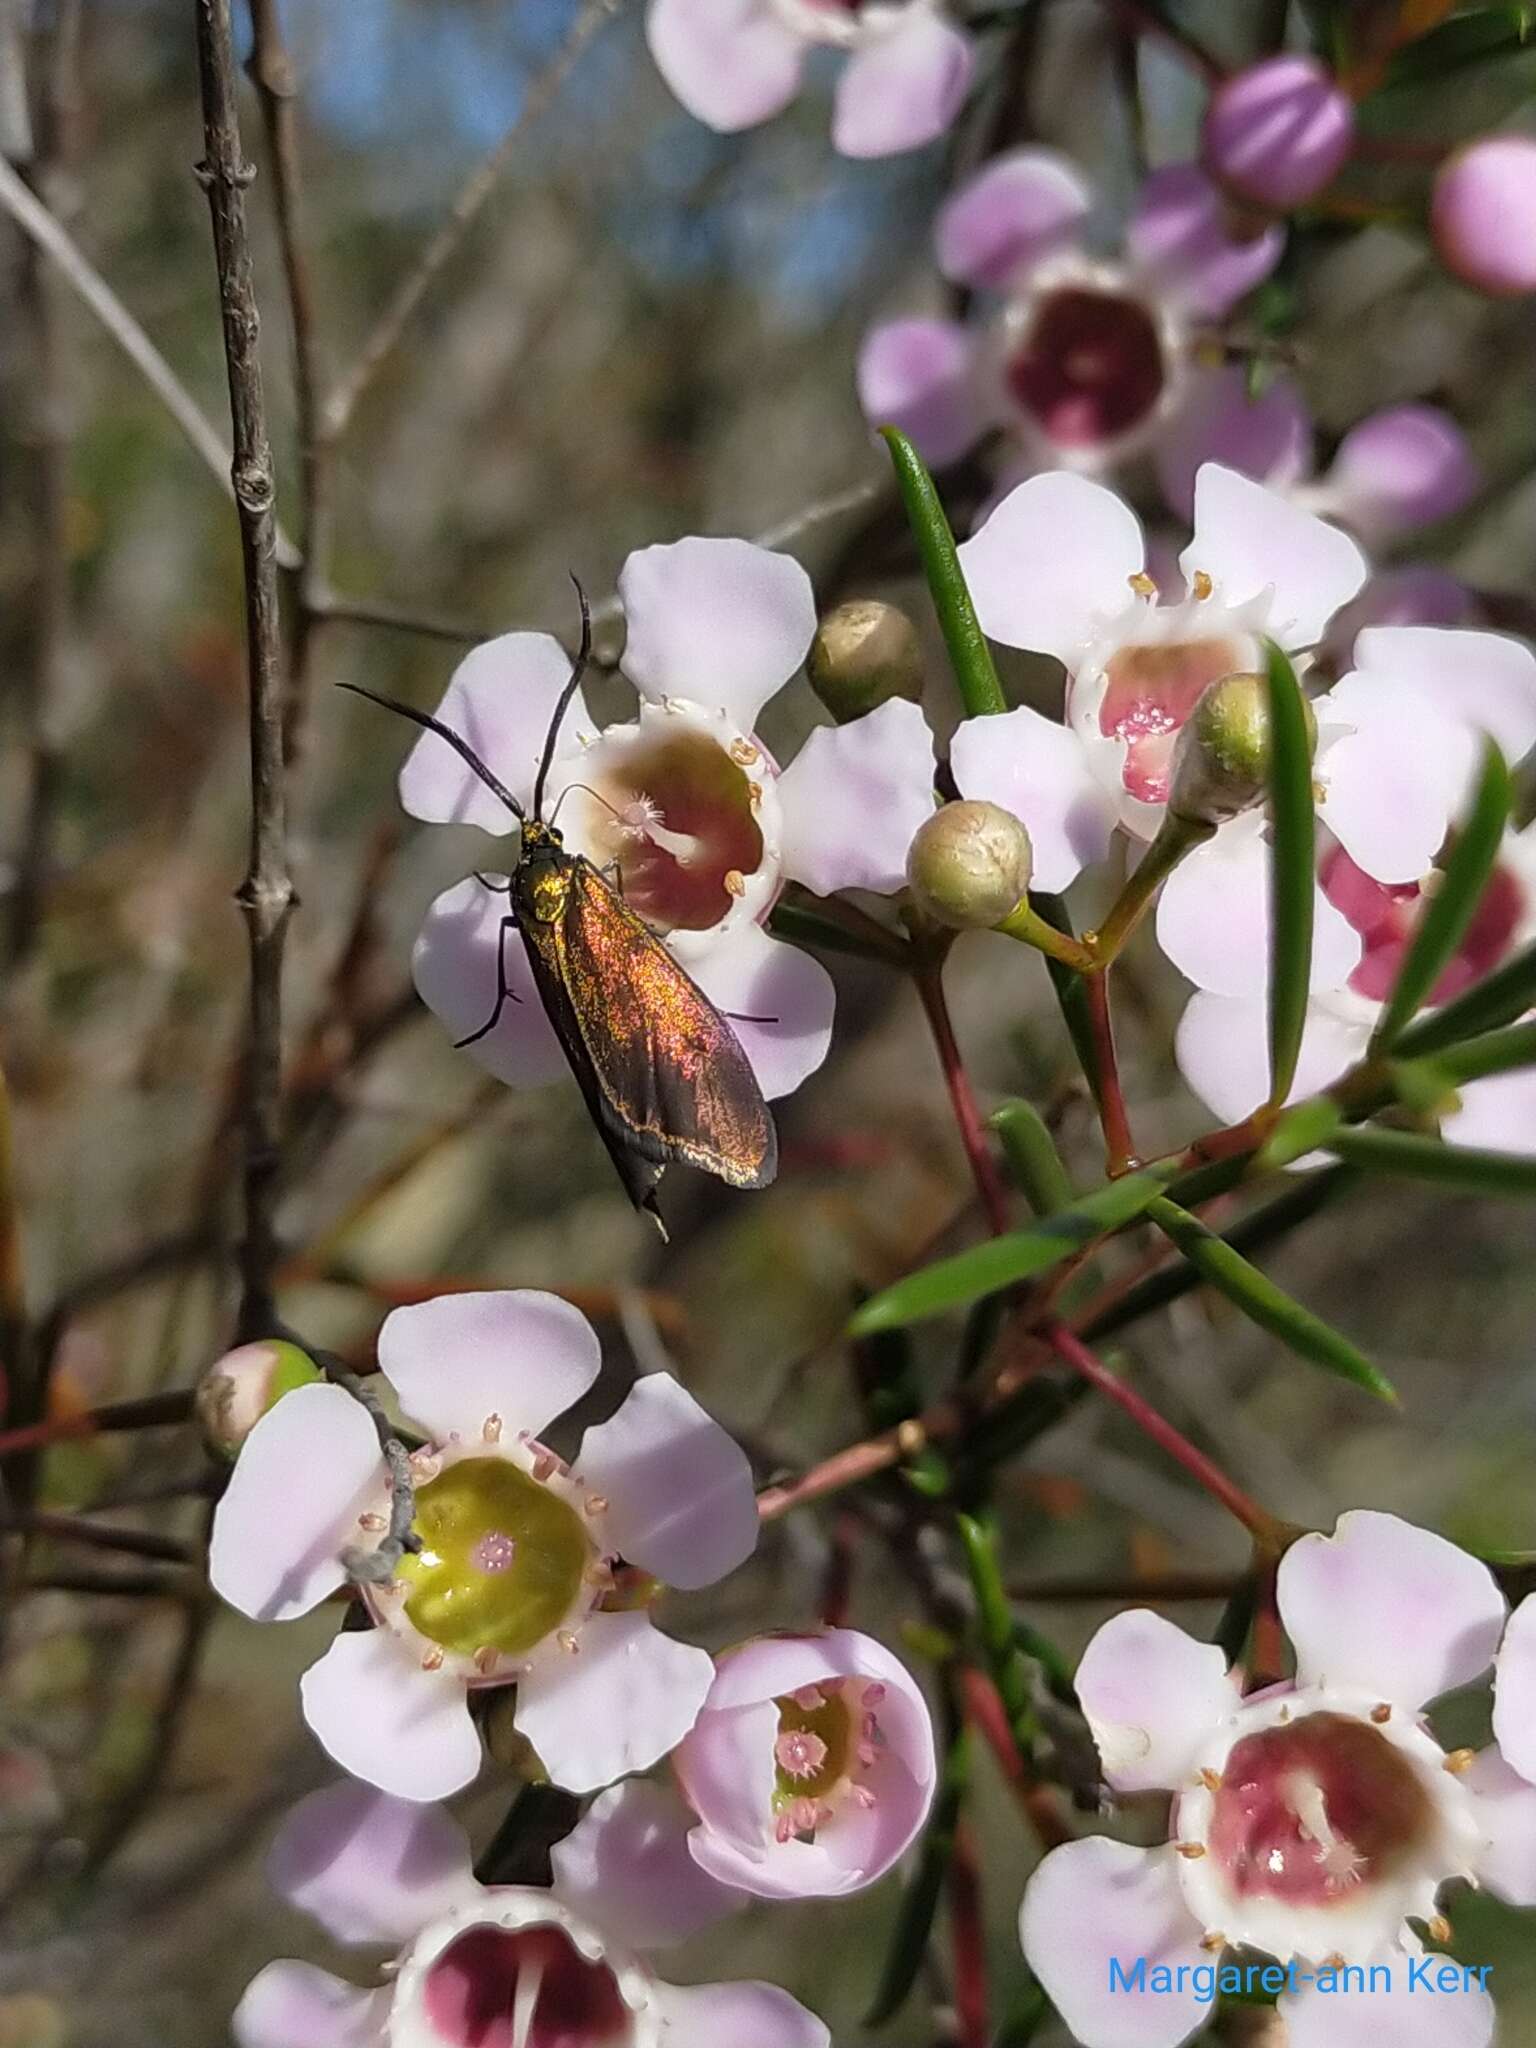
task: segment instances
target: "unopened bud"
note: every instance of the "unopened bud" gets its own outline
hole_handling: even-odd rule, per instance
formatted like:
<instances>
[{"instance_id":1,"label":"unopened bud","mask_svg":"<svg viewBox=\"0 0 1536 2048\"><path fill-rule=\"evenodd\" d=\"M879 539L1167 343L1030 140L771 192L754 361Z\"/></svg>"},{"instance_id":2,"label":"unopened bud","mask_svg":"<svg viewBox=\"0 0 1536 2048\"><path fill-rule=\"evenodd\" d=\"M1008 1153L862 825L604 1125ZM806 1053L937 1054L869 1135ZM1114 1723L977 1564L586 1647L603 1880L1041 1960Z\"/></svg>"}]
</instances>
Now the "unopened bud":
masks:
<instances>
[{"instance_id":1,"label":"unopened bud","mask_svg":"<svg viewBox=\"0 0 1536 2048\"><path fill-rule=\"evenodd\" d=\"M1174 815L1198 824L1217 825L1252 807L1265 795L1270 769L1270 702L1266 677L1243 671L1214 682L1205 690L1179 734L1175 750L1168 810ZM1316 748L1316 720L1310 704L1302 698L1310 747Z\"/></svg>"},{"instance_id":2,"label":"unopened bud","mask_svg":"<svg viewBox=\"0 0 1536 2048\"><path fill-rule=\"evenodd\" d=\"M1536 292L1536 138L1508 133L1478 141L1448 157L1435 178L1430 211L1431 238L1442 263L1466 284L1493 297L1514 297Z\"/></svg>"},{"instance_id":3,"label":"unopened bud","mask_svg":"<svg viewBox=\"0 0 1536 2048\"><path fill-rule=\"evenodd\" d=\"M206 1444L217 1455L233 1460L253 1428L280 1398L300 1386L321 1381L324 1375L304 1351L290 1342L273 1339L236 1347L210 1365L199 1379L194 1398L198 1422Z\"/></svg>"},{"instance_id":4,"label":"unopened bud","mask_svg":"<svg viewBox=\"0 0 1536 2048\"><path fill-rule=\"evenodd\" d=\"M1351 153L1355 132L1354 105L1326 67L1310 56L1289 54L1272 57L1233 75L1214 93L1204 121L1201 156L1207 173L1238 202L1283 214L1313 198L1330 184Z\"/></svg>"},{"instance_id":5,"label":"unopened bud","mask_svg":"<svg viewBox=\"0 0 1536 2048\"><path fill-rule=\"evenodd\" d=\"M807 659L808 676L818 696L840 724L858 718L897 696L915 702L921 699L924 676L922 651L917 628L900 608L881 601L859 599L840 604L821 621Z\"/></svg>"},{"instance_id":6,"label":"unopened bud","mask_svg":"<svg viewBox=\"0 0 1536 2048\"><path fill-rule=\"evenodd\" d=\"M979 799L947 803L922 825L911 843L907 863L907 879L916 905L939 923L957 929L987 929L1002 923L1026 898L1033 870L1032 846L1024 824L1002 807Z\"/></svg>"}]
</instances>

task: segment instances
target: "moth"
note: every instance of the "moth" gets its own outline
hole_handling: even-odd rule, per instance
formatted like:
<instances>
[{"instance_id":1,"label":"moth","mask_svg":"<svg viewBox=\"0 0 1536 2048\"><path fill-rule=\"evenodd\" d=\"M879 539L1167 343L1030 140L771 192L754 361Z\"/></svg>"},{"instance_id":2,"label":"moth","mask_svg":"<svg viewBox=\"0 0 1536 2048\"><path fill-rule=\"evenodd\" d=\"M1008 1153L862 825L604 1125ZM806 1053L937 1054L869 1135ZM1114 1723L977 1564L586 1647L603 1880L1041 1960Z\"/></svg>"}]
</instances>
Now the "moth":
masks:
<instances>
[{"instance_id":1,"label":"moth","mask_svg":"<svg viewBox=\"0 0 1536 2048\"><path fill-rule=\"evenodd\" d=\"M772 1183L778 1169L776 1128L748 1058L725 1015L712 1004L600 867L566 848L556 825L543 817L543 798L561 721L583 678L591 650L590 608L581 592L581 645L547 731L529 809L525 809L458 733L433 716L355 684L340 685L407 719L450 745L521 828L517 859L504 886L509 905L498 929L496 1001L485 1024L457 1044L470 1046L495 1028L508 1001L519 1000L508 983L506 945L510 933L521 932L536 992L629 1198L666 1235L655 1193L666 1166L676 1160L714 1174L731 1186L756 1189Z\"/></svg>"}]
</instances>

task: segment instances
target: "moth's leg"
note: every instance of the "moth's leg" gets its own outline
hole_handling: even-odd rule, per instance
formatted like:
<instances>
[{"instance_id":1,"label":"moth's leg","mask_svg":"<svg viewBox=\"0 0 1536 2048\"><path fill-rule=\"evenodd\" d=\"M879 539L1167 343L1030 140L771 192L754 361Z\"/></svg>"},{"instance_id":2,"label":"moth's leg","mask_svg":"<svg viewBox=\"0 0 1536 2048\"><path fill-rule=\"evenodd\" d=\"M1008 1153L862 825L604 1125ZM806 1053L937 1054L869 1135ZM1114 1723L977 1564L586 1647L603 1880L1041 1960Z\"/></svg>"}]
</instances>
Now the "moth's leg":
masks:
<instances>
[{"instance_id":1,"label":"moth's leg","mask_svg":"<svg viewBox=\"0 0 1536 2048\"><path fill-rule=\"evenodd\" d=\"M498 985L495 1005L487 1022L468 1036L454 1043L456 1050L468 1047L488 1035L496 1027L507 1001L520 1002L520 998L510 986L507 978L505 940L509 932L517 929L516 916L508 915L502 919L498 928L497 959L497 971Z\"/></svg>"},{"instance_id":2,"label":"moth's leg","mask_svg":"<svg viewBox=\"0 0 1536 2048\"><path fill-rule=\"evenodd\" d=\"M511 878L504 878L499 881L480 871L473 871L473 877L488 893L511 896Z\"/></svg>"}]
</instances>

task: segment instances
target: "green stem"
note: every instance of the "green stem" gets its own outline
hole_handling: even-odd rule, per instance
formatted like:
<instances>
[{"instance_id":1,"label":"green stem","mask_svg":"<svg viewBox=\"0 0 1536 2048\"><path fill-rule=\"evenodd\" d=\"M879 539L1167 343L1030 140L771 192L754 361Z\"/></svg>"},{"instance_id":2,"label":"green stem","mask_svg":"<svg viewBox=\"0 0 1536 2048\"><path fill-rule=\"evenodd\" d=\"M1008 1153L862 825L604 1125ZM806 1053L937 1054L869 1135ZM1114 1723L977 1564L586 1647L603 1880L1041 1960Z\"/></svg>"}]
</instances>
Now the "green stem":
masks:
<instances>
[{"instance_id":1,"label":"green stem","mask_svg":"<svg viewBox=\"0 0 1536 2048\"><path fill-rule=\"evenodd\" d=\"M1043 918L1025 900L994 929L1035 948L1051 958L1081 974L1093 973L1098 963L1096 951L1086 943L1059 931Z\"/></svg>"},{"instance_id":2,"label":"green stem","mask_svg":"<svg viewBox=\"0 0 1536 2048\"><path fill-rule=\"evenodd\" d=\"M1215 825L1180 816L1170 811L1165 814L1157 834L1138 865L1127 878L1116 901L1097 931L1085 936L1083 943L1093 955L1093 968L1100 973L1108 969L1141 922L1163 882L1188 853L1214 836Z\"/></svg>"}]
</instances>

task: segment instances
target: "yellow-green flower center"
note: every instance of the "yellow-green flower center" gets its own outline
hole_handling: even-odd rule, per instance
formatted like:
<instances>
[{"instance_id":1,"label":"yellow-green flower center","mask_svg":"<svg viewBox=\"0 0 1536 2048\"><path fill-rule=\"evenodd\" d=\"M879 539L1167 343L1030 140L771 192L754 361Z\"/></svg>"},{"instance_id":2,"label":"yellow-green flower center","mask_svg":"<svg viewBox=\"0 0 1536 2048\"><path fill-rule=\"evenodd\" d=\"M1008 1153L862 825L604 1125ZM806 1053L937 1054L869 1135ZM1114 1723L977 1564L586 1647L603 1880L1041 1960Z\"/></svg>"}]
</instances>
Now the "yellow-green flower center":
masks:
<instances>
[{"instance_id":1,"label":"yellow-green flower center","mask_svg":"<svg viewBox=\"0 0 1536 2048\"><path fill-rule=\"evenodd\" d=\"M775 1745L776 1776L774 1802L781 1811L800 1801L827 1799L848 1770L854 1734L853 1718L840 1686L832 1681L815 1704L808 1703L816 1687L801 1696L778 1698L779 1732Z\"/></svg>"},{"instance_id":2,"label":"yellow-green flower center","mask_svg":"<svg viewBox=\"0 0 1536 2048\"><path fill-rule=\"evenodd\" d=\"M402 1560L398 1574L410 1590L404 1613L419 1632L446 1650L469 1655L486 1648L508 1656L524 1655L560 1625L577 1599L593 1549L577 1511L521 1469L503 1458L462 1458L417 1490L415 1525L423 1548Z\"/></svg>"}]
</instances>

